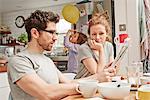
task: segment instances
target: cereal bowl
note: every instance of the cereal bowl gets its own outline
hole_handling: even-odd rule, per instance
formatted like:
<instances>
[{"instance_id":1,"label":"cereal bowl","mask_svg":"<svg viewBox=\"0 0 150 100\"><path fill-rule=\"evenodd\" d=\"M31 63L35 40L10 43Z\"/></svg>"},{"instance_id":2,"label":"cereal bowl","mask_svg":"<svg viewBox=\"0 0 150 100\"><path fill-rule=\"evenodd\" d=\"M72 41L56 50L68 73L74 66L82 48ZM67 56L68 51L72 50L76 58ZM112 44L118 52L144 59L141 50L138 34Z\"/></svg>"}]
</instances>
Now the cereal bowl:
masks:
<instances>
[{"instance_id":1,"label":"cereal bowl","mask_svg":"<svg viewBox=\"0 0 150 100\"><path fill-rule=\"evenodd\" d=\"M130 94L130 91L131 85L127 83L115 82L105 82L103 83L99 83L98 86L98 90L99 92L104 98L114 100L122 99Z\"/></svg>"}]
</instances>

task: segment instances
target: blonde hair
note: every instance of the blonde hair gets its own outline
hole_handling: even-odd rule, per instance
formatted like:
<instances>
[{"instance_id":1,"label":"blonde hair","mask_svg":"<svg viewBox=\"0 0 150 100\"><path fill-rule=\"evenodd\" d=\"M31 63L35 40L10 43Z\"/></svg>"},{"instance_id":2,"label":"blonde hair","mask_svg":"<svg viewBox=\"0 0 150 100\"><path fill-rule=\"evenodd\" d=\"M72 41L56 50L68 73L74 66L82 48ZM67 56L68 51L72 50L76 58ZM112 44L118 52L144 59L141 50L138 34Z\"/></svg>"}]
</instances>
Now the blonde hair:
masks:
<instances>
[{"instance_id":1,"label":"blonde hair","mask_svg":"<svg viewBox=\"0 0 150 100\"><path fill-rule=\"evenodd\" d=\"M109 18L105 15L107 13L105 12L101 14L99 13L95 13L89 21L88 34L90 34L90 28L95 25L100 24L104 26L106 30L107 34L107 39L105 40L110 41L112 40L108 38L111 38L109 37L111 34L111 30L109 22Z\"/></svg>"}]
</instances>

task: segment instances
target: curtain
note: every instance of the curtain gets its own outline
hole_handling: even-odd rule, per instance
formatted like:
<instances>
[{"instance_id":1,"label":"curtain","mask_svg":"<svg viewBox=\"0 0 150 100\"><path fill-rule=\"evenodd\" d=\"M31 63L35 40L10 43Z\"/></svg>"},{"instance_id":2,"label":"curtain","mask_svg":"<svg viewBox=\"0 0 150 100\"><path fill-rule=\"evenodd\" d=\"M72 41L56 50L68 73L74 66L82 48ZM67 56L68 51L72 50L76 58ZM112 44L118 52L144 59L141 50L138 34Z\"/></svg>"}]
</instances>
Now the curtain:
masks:
<instances>
[{"instance_id":1,"label":"curtain","mask_svg":"<svg viewBox=\"0 0 150 100\"><path fill-rule=\"evenodd\" d=\"M150 72L150 0L139 0L139 4L138 8L139 14L139 28L140 34L141 50L141 57L143 60L142 59L144 66L144 72Z\"/></svg>"}]
</instances>

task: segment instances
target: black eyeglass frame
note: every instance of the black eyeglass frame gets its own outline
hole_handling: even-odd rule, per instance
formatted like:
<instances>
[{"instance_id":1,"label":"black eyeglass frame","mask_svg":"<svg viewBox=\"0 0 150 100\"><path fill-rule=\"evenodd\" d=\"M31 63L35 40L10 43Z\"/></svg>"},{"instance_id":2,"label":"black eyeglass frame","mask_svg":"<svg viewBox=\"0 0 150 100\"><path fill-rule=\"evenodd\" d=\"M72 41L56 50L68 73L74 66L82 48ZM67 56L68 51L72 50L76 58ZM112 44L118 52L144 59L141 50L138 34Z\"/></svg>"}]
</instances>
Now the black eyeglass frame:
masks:
<instances>
[{"instance_id":1,"label":"black eyeglass frame","mask_svg":"<svg viewBox=\"0 0 150 100\"><path fill-rule=\"evenodd\" d=\"M54 35L54 34L58 35L59 34L55 31L51 30L40 30L43 31L48 32L50 34Z\"/></svg>"}]
</instances>

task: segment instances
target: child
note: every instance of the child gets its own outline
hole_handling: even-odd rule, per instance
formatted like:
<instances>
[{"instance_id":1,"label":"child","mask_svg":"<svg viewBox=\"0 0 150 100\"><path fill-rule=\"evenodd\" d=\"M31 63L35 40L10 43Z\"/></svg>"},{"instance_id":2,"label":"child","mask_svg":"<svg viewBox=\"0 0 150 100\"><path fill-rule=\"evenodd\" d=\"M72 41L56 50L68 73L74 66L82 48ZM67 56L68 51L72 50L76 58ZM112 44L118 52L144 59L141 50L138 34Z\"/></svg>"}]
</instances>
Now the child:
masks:
<instances>
[{"instance_id":1,"label":"child","mask_svg":"<svg viewBox=\"0 0 150 100\"><path fill-rule=\"evenodd\" d=\"M79 46L87 41L87 36L84 34L80 32L78 32L74 30L69 30L67 33L67 34L64 39L64 43L65 47L67 47L69 49L69 53L68 57L70 57L68 59L67 72L77 73L78 59L77 61L78 57L77 59L78 51Z\"/></svg>"}]
</instances>

